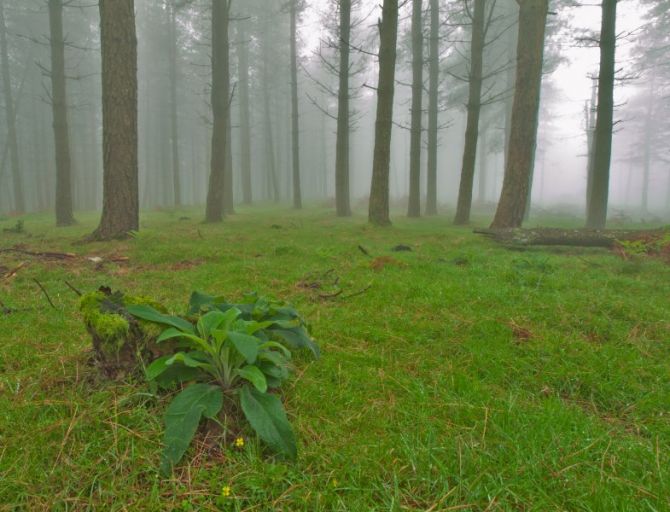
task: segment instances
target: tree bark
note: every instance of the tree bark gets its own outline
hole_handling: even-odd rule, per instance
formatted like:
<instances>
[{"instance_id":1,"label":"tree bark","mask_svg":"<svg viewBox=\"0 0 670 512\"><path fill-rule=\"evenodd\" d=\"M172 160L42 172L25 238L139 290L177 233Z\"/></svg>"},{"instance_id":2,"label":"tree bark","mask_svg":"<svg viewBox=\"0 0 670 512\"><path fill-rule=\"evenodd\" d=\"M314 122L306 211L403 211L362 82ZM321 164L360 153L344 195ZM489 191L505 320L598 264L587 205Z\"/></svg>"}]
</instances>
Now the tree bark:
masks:
<instances>
[{"instance_id":1,"label":"tree bark","mask_svg":"<svg viewBox=\"0 0 670 512\"><path fill-rule=\"evenodd\" d=\"M513 106L516 69L517 56L518 36L520 30L516 31L510 28L507 31L505 39L505 45L507 49L508 63L508 67L505 73L505 89L511 94L504 100L504 135L503 158L503 169L507 168L507 160L509 152L509 145L511 134L511 125ZM519 6L516 0L507 0L507 3L511 5L511 9L518 21L519 15Z\"/></svg>"},{"instance_id":2,"label":"tree bark","mask_svg":"<svg viewBox=\"0 0 670 512\"><path fill-rule=\"evenodd\" d=\"M430 33L429 78L428 136L426 215L437 215L437 159L438 137L438 116L439 78L439 53L440 49L439 40L440 17L439 0L430 0L430 22L431 26Z\"/></svg>"},{"instance_id":3,"label":"tree bark","mask_svg":"<svg viewBox=\"0 0 670 512\"><path fill-rule=\"evenodd\" d=\"M351 20L351 0L339 0L340 11L339 74L338 108L336 144L336 160L335 164L336 174L335 178L336 184L336 208L337 216L346 217L351 215L350 196L350 95L349 89Z\"/></svg>"},{"instance_id":4,"label":"tree bark","mask_svg":"<svg viewBox=\"0 0 670 512\"><path fill-rule=\"evenodd\" d=\"M586 211L587 215L590 208L590 203L593 186L594 144L595 127L597 103L597 82L594 78L592 86L592 94L590 102L585 106L585 117L587 141L587 149L588 153L587 158L587 183L586 206Z\"/></svg>"},{"instance_id":5,"label":"tree bark","mask_svg":"<svg viewBox=\"0 0 670 512\"><path fill-rule=\"evenodd\" d=\"M265 160L268 188L271 196L274 202L279 202L279 186L277 176L277 167L274 144L271 101L270 82L271 79L269 66L270 62L269 17L266 16L263 24L262 45L263 54L262 73L263 109L264 117L265 139Z\"/></svg>"},{"instance_id":6,"label":"tree bark","mask_svg":"<svg viewBox=\"0 0 670 512\"><path fill-rule=\"evenodd\" d=\"M51 94L55 151L56 175L56 206L55 210L57 226L68 226L74 224L72 194L71 167L71 157L70 153L65 68L65 44L63 34L63 5L62 0L49 0L49 14L51 57L51 76L52 90Z\"/></svg>"},{"instance_id":7,"label":"tree bark","mask_svg":"<svg viewBox=\"0 0 670 512\"><path fill-rule=\"evenodd\" d=\"M226 162L224 178L224 211L226 215L230 214L231 215L235 214L234 201L234 169L232 149L232 120L229 112L226 117ZM228 108L230 111L230 103L232 97L229 101Z\"/></svg>"},{"instance_id":8,"label":"tree bark","mask_svg":"<svg viewBox=\"0 0 670 512\"><path fill-rule=\"evenodd\" d=\"M456 216L453 224L462 225L469 223L471 210L475 167L479 132L479 121L481 109L481 97L483 77L483 57L485 41L485 34L486 0L475 0L472 24L471 50L469 84L469 95L467 109L467 122L463 157Z\"/></svg>"},{"instance_id":9,"label":"tree bark","mask_svg":"<svg viewBox=\"0 0 670 512\"><path fill-rule=\"evenodd\" d=\"M397 54L398 0L384 0L382 18L379 22L380 39L379 60L379 76L377 92L377 106L375 130L375 141L373 159L373 167L370 200L369 205L369 222L381 226L390 225L389 208L389 177L394 95L396 58Z\"/></svg>"},{"instance_id":10,"label":"tree bark","mask_svg":"<svg viewBox=\"0 0 670 512\"><path fill-rule=\"evenodd\" d=\"M245 204L251 204L253 200L251 168L251 140L250 117L249 92L249 41L247 41L246 26L245 21L239 21L239 43L238 56L239 78L239 96L240 118L241 167L243 202Z\"/></svg>"},{"instance_id":11,"label":"tree bark","mask_svg":"<svg viewBox=\"0 0 670 512\"><path fill-rule=\"evenodd\" d=\"M492 228L515 228L521 226L524 218L536 148L546 25L548 10L548 0L519 0L520 9L519 16L519 34L517 52L517 65L516 82L507 162L501 195Z\"/></svg>"},{"instance_id":12,"label":"tree bark","mask_svg":"<svg viewBox=\"0 0 670 512\"><path fill-rule=\"evenodd\" d=\"M655 122L654 107L654 103L656 96L656 70L652 69L649 85L649 91L647 96L647 100L644 135L643 160L643 177L641 205L642 213L646 215L648 212L649 192L650 178L652 161L652 141Z\"/></svg>"},{"instance_id":13,"label":"tree bark","mask_svg":"<svg viewBox=\"0 0 670 512\"><path fill-rule=\"evenodd\" d=\"M593 229L603 229L606 224L608 205L612 142L614 101L614 90L616 42L616 18L617 0L602 0L602 22L600 40L600 65L598 89L598 98L593 175L593 184L586 226Z\"/></svg>"},{"instance_id":14,"label":"tree bark","mask_svg":"<svg viewBox=\"0 0 670 512\"><path fill-rule=\"evenodd\" d=\"M213 121L209 183L206 207L206 222L221 222L224 216L225 186L228 144L227 130L229 113L230 91L229 68L229 0L212 0L212 55L211 60L212 76L211 100Z\"/></svg>"},{"instance_id":15,"label":"tree bark","mask_svg":"<svg viewBox=\"0 0 670 512\"><path fill-rule=\"evenodd\" d=\"M92 235L93 239L104 240L128 236L129 232L139 230L137 92L137 43L135 23L134 0L99 0L102 65L103 148L103 211L99 227Z\"/></svg>"},{"instance_id":16,"label":"tree bark","mask_svg":"<svg viewBox=\"0 0 670 512\"><path fill-rule=\"evenodd\" d=\"M488 167L488 130L487 128L483 129L481 135L481 142L479 152L479 160L478 198L479 204L483 205L486 201L486 195Z\"/></svg>"},{"instance_id":17,"label":"tree bark","mask_svg":"<svg viewBox=\"0 0 670 512\"><path fill-rule=\"evenodd\" d=\"M302 199L300 175L300 155L299 132L299 115L298 92L297 57L297 0L291 0L290 5L290 26L291 38L290 42L291 74L291 93L292 115L292 165L293 187L293 207L296 209L302 209Z\"/></svg>"},{"instance_id":18,"label":"tree bark","mask_svg":"<svg viewBox=\"0 0 670 512\"><path fill-rule=\"evenodd\" d=\"M13 98L8 47L6 29L6 23L4 11L4 1L0 1L0 45L2 82L5 106L5 112L7 127L8 146L11 166L13 186L14 204L14 208L15 212L20 214L25 212L25 200L22 181L16 123L15 106Z\"/></svg>"},{"instance_id":19,"label":"tree bark","mask_svg":"<svg viewBox=\"0 0 670 512\"><path fill-rule=\"evenodd\" d=\"M173 0L168 4L169 28L169 57L170 105L171 129L172 169L173 193L173 203L175 207L181 206L181 193L179 137L178 98L177 99L178 85L178 50L176 14L176 9L175 0Z\"/></svg>"},{"instance_id":20,"label":"tree bark","mask_svg":"<svg viewBox=\"0 0 670 512\"><path fill-rule=\"evenodd\" d=\"M421 193L420 189L421 179L422 126L423 72L423 45L422 0L413 0L413 8L411 29L412 39L412 65L413 71L412 92L410 148L410 172L408 217L421 217Z\"/></svg>"}]
</instances>

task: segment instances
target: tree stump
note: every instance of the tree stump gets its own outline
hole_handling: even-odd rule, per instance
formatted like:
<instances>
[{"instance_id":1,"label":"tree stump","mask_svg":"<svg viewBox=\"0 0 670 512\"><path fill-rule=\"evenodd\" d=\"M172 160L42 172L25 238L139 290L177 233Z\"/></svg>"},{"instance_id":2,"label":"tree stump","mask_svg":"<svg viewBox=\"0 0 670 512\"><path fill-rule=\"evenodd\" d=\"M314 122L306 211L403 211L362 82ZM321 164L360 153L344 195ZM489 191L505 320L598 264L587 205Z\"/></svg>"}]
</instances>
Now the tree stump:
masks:
<instances>
[{"instance_id":1,"label":"tree stump","mask_svg":"<svg viewBox=\"0 0 670 512\"><path fill-rule=\"evenodd\" d=\"M126 306L140 304L149 305L161 312L167 312L163 306L150 298L126 295L118 291L113 293L109 288L102 287L97 291L81 296L80 307L86 327L92 339L93 357L94 363L106 378L117 379L140 372L145 366L160 356L174 352L174 343L163 343L159 345L156 341L162 330L159 326L135 318L126 310Z\"/></svg>"}]
</instances>

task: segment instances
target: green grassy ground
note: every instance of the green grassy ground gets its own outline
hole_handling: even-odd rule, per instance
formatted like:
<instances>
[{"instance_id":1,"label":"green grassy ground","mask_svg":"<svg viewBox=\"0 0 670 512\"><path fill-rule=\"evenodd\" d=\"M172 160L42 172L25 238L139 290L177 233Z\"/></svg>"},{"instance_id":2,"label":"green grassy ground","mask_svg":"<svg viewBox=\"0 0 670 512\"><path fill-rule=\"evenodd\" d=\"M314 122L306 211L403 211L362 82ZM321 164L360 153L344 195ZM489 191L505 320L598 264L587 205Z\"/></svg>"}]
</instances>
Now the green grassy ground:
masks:
<instances>
[{"instance_id":1,"label":"green grassy ground","mask_svg":"<svg viewBox=\"0 0 670 512\"><path fill-rule=\"evenodd\" d=\"M20 243L33 250L59 250L104 257L128 256L128 263L109 263L98 269L90 261L41 261L29 256L0 254L0 264L10 268L27 263L13 278L0 280L0 301L18 311L0 318L0 510L59 510L450 511L668 511L670 500L670 266L653 259L626 261L604 250L509 251L450 224L448 217L410 221L398 218L391 229L374 229L361 218L338 220L325 211L244 210L221 225L202 225L199 211L144 214L141 232L135 240L103 244L71 245L95 226L95 216L80 216L80 226L55 230L48 216L27 217L25 227L33 236L0 233L0 248ZM291 300L308 319L324 354L319 361L298 357L296 374L287 391L287 408L298 434L301 458L293 465L270 460L251 439L242 451L227 447L213 454L196 445L171 480L160 480L156 470L160 456L161 416L167 399L152 397L143 383L116 384L100 381L86 362L90 343L77 310L77 297L65 286L65 279L84 291L105 284L137 294L154 296L180 313L193 289L239 298L249 289ZM306 274L333 270L345 292L335 299L319 299L319 292L300 285ZM360 243L375 257L392 257L376 270L357 247ZM45 285L57 309L52 309L32 278ZM410 245L413 252L390 252L397 243ZM223 486L231 487L231 497L221 496Z\"/></svg>"}]
</instances>

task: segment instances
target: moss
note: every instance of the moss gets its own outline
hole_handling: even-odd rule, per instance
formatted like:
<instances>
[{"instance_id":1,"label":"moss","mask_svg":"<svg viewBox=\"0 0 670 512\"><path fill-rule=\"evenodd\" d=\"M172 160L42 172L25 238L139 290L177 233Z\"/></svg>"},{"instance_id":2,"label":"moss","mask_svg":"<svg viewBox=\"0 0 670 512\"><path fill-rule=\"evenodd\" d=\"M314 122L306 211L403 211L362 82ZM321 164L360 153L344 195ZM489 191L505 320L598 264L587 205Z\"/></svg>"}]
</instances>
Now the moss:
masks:
<instances>
[{"instance_id":1,"label":"moss","mask_svg":"<svg viewBox=\"0 0 670 512\"><path fill-rule=\"evenodd\" d=\"M150 361L159 356L165 351L171 351L172 347L168 345L158 347L155 341L163 330L161 326L138 319L124 313L123 308L130 305L145 305L150 306L161 312L168 312L163 305L148 297L142 296L128 296L117 293L109 295L99 291L84 295L80 300L80 308L86 325L92 337L94 351L98 360L110 375L115 373L117 369L132 369L138 367L139 360L145 358ZM103 307L104 303L118 306L119 312L114 311L114 307Z\"/></svg>"},{"instance_id":2,"label":"moss","mask_svg":"<svg viewBox=\"0 0 670 512\"><path fill-rule=\"evenodd\" d=\"M81 297L80 304L80 308L87 326L95 331L100 338L105 342L118 344L123 342L129 333L130 327L128 320L122 316L115 313L101 311L101 305L106 296L101 292L92 292Z\"/></svg>"},{"instance_id":3,"label":"moss","mask_svg":"<svg viewBox=\"0 0 670 512\"><path fill-rule=\"evenodd\" d=\"M143 305L150 306L162 313L167 313L167 309L160 303L149 297L143 296L136 296L124 295L123 299L124 305Z\"/></svg>"}]
</instances>

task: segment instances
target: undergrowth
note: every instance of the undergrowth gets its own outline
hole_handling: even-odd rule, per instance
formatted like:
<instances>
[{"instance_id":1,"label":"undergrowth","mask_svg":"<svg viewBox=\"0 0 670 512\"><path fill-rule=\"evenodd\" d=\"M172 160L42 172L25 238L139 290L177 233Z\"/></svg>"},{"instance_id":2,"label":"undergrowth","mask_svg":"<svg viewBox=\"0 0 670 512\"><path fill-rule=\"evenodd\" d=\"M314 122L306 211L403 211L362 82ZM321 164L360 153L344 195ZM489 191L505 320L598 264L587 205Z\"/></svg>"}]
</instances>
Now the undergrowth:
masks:
<instances>
[{"instance_id":1,"label":"undergrowth","mask_svg":"<svg viewBox=\"0 0 670 512\"><path fill-rule=\"evenodd\" d=\"M198 211L160 212L144 214L140 234L130 241L71 245L93 229L97 218L81 214L78 226L54 230L49 216L27 216L24 233L2 233L0 248L23 244L32 251L70 251L77 256L61 260L4 253L0 266L20 270L0 284L0 510L59 510L450 511L670 511L670 267L658 258L623 260L615 253L597 249L528 250L515 253L472 235L470 229L451 227L448 217L414 220L397 219L390 229L369 228L363 217L340 220L325 211L292 212L245 208L219 226L201 224ZM154 299L176 311L193 288L217 292L234 302L251 290L289 300L309 321L323 354L317 365L308 356L296 358L296 374L284 391L284 405L295 430L301 457L294 463L272 459L249 431L241 431L245 443L227 443L201 431L173 477L165 479L158 474L163 426L160 415L171 397L154 395L141 381L112 384L98 378L88 363L91 343L77 309L78 298L65 282L84 292L104 285ZM34 279L43 285L55 307L51 307ZM7 219L0 228L15 226L16 221ZM412 251L391 251L401 243Z\"/></svg>"}]
</instances>

